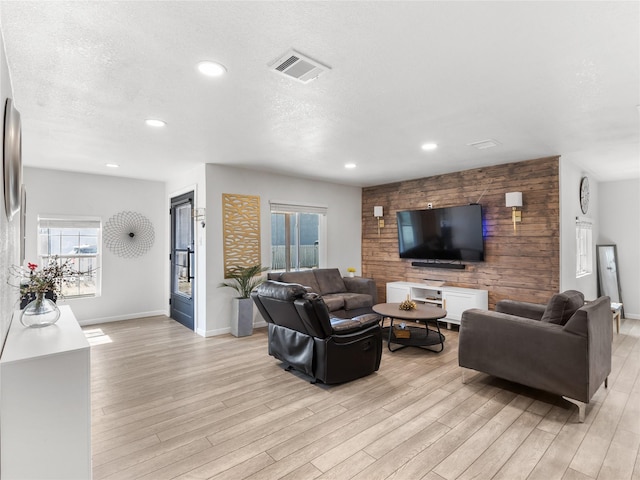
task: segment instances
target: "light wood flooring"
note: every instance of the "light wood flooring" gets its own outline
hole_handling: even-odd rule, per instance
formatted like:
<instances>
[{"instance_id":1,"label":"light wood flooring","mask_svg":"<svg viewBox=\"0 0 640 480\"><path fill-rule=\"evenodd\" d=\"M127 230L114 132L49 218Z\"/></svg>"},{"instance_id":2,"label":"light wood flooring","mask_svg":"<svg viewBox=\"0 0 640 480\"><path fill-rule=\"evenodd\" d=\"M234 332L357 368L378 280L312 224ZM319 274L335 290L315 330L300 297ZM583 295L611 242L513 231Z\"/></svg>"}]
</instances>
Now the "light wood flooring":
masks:
<instances>
[{"instance_id":1,"label":"light wood flooring","mask_svg":"<svg viewBox=\"0 0 640 480\"><path fill-rule=\"evenodd\" d=\"M203 338L164 316L85 327L92 340L92 439L94 479L363 479L426 480L457 479L583 479L640 480L640 320L623 320L620 334L614 334L613 367L608 389L601 387L588 408L585 424L577 423L577 408L558 397L480 374L463 386L457 360L457 331L446 331L445 351L438 354L410 348L391 354L385 347L379 372L341 386L312 385L299 374L284 371L281 363L267 355L266 329L257 329L251 337L237 338L230 336Z\"/></svg>"}]
</instances>

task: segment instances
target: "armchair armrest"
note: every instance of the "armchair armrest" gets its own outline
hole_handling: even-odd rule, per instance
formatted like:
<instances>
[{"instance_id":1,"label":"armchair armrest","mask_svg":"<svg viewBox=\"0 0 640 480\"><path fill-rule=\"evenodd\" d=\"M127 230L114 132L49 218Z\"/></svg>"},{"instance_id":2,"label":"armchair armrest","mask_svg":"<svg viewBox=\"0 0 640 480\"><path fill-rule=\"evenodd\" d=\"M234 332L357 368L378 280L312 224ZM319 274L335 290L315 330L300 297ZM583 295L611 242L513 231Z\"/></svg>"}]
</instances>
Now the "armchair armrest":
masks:
<instances>
[{"instance_id":1,"label":"armchair armrest","mask_svg":"<svg viewBox=\"0 0 640 480\"><path fill-rule=\"evenodd\" d=\"M345 286L348 292L355 293L368 294L372 296L373 300L373 304L377 304L377 293L375 281L371 278L357 277L345 277L343 278Z\"/></svg>"},{"instance_id":2,"label":"armchair armrest","mask_svg":"<svg viewBox=\"0 0 640 480\"><path fill-rule=\"evenodd\" d=\"M546 305L524 302L509 300L501 300L496 305L496 312L498 312L536 320L540 320L542 317L546 308Z\"/></svg>"},{"instance_id":3,"label":"armchair armrest","mask_svg":"<svg viewBox=\"0 0 640 480\"><path fill-rule=\"evenodd\" d=\"M350 319L345 319L337 317L331 317L330 320L333 333L338 334L352 333L356 331L363 330L375 325L378 325L381 318L379 314L366 314L354 317Z\"/></svg>"}]
</instances>

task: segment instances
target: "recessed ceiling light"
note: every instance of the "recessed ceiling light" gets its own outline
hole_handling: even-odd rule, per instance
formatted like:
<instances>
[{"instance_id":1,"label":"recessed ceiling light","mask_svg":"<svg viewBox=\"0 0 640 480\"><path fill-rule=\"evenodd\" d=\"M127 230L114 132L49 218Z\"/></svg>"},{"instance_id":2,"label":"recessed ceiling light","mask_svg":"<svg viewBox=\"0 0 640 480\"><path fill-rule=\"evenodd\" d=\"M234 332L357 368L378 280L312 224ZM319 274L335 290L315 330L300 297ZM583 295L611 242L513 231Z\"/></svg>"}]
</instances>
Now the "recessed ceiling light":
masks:
<instances>
[{"instance_id":1,"label":"recessed ceiling light","mask_svg":"<svg viewBox=\"0 0 640 480\"><path fill-rule=\"evenodd\" d=\"M226 68L221 64L216 62L208 61L203 61L198 63L197 67L200 72L204 75L213 77L217 77L222 75L226 73Z\"/></svg>"},{"instance_id":2,"label":"recessed ceiling light","mask_svg":"<svg viewBox=\"0 0 640 480\"><path fill-rule=\"evenodd\" d=\"M104 165L107 167L112 168L119 168L119 165L117 164L112 163L108 163Z\"/></svg>"},{"instance_id":3,"label":"recessed ceiling light","mask_svg":"<svg viewBox=\"0 0 640 480\"><path fill-rule=\"evenodd\" d=\"M162 120L156 119L146 119L145 122L148 126L155 127L164 127L166 124L167 123Z\"/></svg>"},{"instance_id":4,"label":"recessed ceiling light","mask_svg":"<svg viewBox=\"0 0 640 480\"><path fill-rule=\"evenodd\" d=\"M348 169L352 169L356 168L356 164L354 163L347 163L343 166Z\"/></svg>"},{"instance_id":5,"label":"recessed ceiling light","mask_svg":"<svg viewBox=\"0 0 640 480\"><path fill-rule=\"evenodd\" d=\"M422 150L428 151L437 149L438 145L435 143L426 143L421 146Z\"/></svg>"}]
</instances>

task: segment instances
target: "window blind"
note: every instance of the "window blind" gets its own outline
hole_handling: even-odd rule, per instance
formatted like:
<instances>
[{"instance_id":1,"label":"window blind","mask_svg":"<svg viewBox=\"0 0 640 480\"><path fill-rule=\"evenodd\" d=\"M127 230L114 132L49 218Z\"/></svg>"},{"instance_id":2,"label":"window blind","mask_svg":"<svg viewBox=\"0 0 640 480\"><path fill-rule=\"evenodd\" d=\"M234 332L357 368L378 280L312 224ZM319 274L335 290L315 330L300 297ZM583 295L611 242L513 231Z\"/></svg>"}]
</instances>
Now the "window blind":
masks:
<instances>
[{"instance_id":1,"label":"window blind","mask_svg":"<svg viewBox=\"0 0 640 480\"><path fill-rule=\"evenodd\" d=\"M101 228L101 221L96 219L68 219L56 218L38 217L38 228Z\"/></svg>"},{"instance_id":2,"label":"window blind","mask_svg":"<svg viewBox=\"0 0 640 480\"><path fill-rule=\"evenodd\" d=\"M288 202L271 200L270 203L270 211L273 213L313 213L323 215L327 214L328 207L323 205L303 204L300 203L296 204Z\"/></svg>"}]
</instances>

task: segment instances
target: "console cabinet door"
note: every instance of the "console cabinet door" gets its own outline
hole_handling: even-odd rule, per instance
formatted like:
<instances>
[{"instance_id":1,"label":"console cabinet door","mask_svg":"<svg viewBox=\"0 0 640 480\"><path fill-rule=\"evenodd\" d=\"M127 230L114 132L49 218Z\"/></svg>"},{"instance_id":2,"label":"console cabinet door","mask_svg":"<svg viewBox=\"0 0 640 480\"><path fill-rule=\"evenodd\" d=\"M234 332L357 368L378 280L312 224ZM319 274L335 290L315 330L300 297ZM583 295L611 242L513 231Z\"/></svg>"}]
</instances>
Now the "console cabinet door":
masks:
<instances>
[{"instance_id":1,"label":"console cabinet door","mask_svg":"<svg viewBox=\"0 0 640 480\"><path fill-rule=\"evenodd\" d=\"M386 303L399 303L407 299L407 297L410 293L410 286L396 285L389 283L386 289Z\"/></svg>"},{"instance_id":2,"label":"console cabinet door","mask_svg":"<svg viewBox=\"0 0 640 480\"><path fill-rule=\"evenodd\" d=\"M443 290L443 298L445 301L445 307L447 311L447 320L454 320L458 322L461 320L462 313L467 309L478 308L487 309L486 295L485 291L464 292Z\"/></svg>"}]
</instances>

